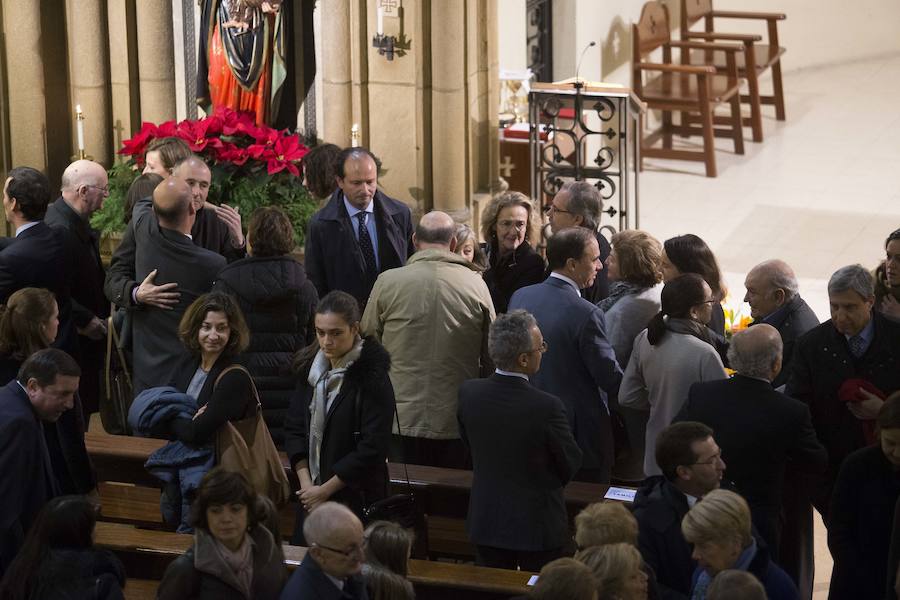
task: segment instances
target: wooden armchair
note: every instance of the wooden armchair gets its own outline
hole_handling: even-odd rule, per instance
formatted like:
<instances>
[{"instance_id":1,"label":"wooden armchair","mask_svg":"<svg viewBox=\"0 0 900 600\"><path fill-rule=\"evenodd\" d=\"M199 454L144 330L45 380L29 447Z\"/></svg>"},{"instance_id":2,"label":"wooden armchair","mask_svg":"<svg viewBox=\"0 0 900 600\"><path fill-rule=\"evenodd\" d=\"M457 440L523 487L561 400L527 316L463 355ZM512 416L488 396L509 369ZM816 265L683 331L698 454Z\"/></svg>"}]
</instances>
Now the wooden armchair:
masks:
<instances>
[{"instance_id":1,"label":"wooden armchair","mask_svg":"<svg viewBox=\"0 0 900 600\"><path fill-rule=\"evenodd\" d=\"M644 157L670 158L705 162L707 177L717 176L714 142L714 136L733 138L735 153L744 154L740 105L740 80L737 73L736 56L744 50L739 44L671 41L668 10L662 3L654 1L644 5L640 19L633 27L633 90L647 104L649 109L662 111L661 127L645 137L642 130L640 137L642 163ZM725 75L719 74L714 66L673 64L672 59L672 48L679 48L682 52L694 50L725 53L726 61ZM673 149L672 145L673 133L684 136L699 135L703 137L703 151ZM716 105L730 103L730 117L715 117L714 112ZM645 62L645 57L661 47L663 63ZM672 119L672 112L682 113L682 121L676 125ZM662 148L654 147L655 142L662 138ZM716 123L728 126L716 128Z\"/></svg>"},{"instance_id":2,"label":"wooden armchair","mask_svg":"<svg viewBox=\"0 0 900 600\"><path fill-rule=\"evenodd\" d=\"M785 113L780 59L786 48L779 46L777 22L787 17L782 13L727 11L715 11L712 7L712 0L681 0L681 22L680 27L682 40L703 40L707 41L722 40L743 43L745 50L737 59L738 75L748 81L749 95L741 95L741 100L750 105L751 117L744 122L752 128L753 142L763 141L761 104L774 105L777 120L784 121ZM766 44L761 43L762 35L723 33L714 29L714 19L762 19L767 22L768 39ZM682 62L686 64L713 64L719 72L724 72L727 67L725 56L718 52L692 51L687 59ZM770 96L760 96L758 78L763 72L771 67L774 93ZM691 27L702 19L704 23L704 31L692 31Z\"/></svg>"}]
</instances>

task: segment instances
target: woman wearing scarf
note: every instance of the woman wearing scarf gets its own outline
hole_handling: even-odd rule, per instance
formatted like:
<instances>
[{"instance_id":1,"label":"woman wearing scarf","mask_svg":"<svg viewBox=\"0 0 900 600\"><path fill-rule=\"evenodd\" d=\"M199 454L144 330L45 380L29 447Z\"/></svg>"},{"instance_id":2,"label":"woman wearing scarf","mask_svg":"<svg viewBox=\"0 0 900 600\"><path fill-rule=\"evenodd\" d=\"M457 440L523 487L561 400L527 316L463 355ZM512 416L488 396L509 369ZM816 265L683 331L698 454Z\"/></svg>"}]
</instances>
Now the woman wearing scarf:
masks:
<instances>
[{"instance_id":1,"label":"woman wearing scarf","mask_svg":"<svg viewBox=\"0 0 900 600\"><path fill-rule=\"evenodd\" d=\"M729 569L749 572L762 583L769 600L799 600L799 592L790 577L778 566L771 561L765 544L752 535L750 510L745 500L734 492L719 489L711 492L695 503L682 521L682 531L686 541L693 545L693 556L699 563L693 577L691 600L705 600L708 588L712 580L718 573Z\"/></svg>"},{"instance_id":2,"label":"woman wearing scarf","mask_svg":"<svg viewBox=\"0 0 900 600\"><path fill-rule=\"evenodd\" d=\"M660 431L670 424L686 400L690 386L697 382L727 378L720 356L710 342L710 333L706 326L710 320L713 304L717 302L709 286L699 274L686 274L675 278L665 284L661 296L661 310L635 339L631 357L620 388L618 402L623 407L649 411L644 448L644 476L661 475L655 460L655 440Z\"/></svg>"},{"instance_id":3,"label":"woman wearing scarf","mask_svg":"<svg viewBox=\"0 0 900 600\"><path fill-rule=\"evenodd\" d=\"M387 496L388 478L386 460L395 406L394 392L389 378L390 356L374 338L361 338L359 331L360 310L357 301L346 292L334 291L326 295L316 307L315 318L316 343L298 353L294 366L300 378L285 421L286 451L300 482L298 518L293 543L303 545L302 526L305 515L328 500L344 503L360 517L365 507Z\"/></svg>"}]
</instances>

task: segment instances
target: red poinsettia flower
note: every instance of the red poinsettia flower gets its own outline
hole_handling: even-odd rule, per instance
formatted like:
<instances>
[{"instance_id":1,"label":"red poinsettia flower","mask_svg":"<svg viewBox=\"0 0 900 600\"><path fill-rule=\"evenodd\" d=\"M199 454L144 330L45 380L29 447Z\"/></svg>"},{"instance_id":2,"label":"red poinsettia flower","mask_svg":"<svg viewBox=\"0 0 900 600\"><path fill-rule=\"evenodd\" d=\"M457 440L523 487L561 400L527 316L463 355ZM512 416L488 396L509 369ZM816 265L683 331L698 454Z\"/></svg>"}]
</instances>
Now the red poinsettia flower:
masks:
<instances>
[{"instance_id":1,"label":"red poinsettia flower","mask_svg":"<svg viewBox=\"0 0 900 600\"><path fill-rule=\"evenodd\" d=\"M177 125L175 120L171 120L163 123L157 126L157 133L156 138L169 137L177 137Z\"/></svg>"},{"instance_id":2,"label":"red poinsettia flower","mask_svg":"<svg viewBox=\"0 0 900 600\"><path fill-rule=\"evenodd\" d=\"M269 175L273 175L286 169L295 177L299 177L300 173L298 168L296 162L301 160L309 150L299 141L299 136L295 135L286 135L276 140L271 151L272 155L267 160L267 171Z\"/></svg>"},{"instance_id":3,"label":"red poinsettia flower","mask_svg":"<svg viewBox=\"0 0 900 600\"><path fill-rule=\"evenodd\" d=\"M234 144L227 143L223 143L223 147L217 150L217 161L220 162L230 163L236 166L242 166L249 160L250 156L246 148L242 148Z\"/></svg>"},{"instance_id":4,"label":"red poinsettia flower","mask_svg":"<svg viewBox=\"0 0 900 600\"><path fill-rule=\"evenodd\" d=\"M217 150L222 147L222 142L215 131L218 121L210 119L204 119L202 120L185 120L178 124L177 135L186 141L193 152L201 153L208 147L214 150Z\"/></svg>"},{"instance_id":5,"label":"red poinsettia flower","mask_svg":"<svg viewBox=\"0 0 900 600\"><path fill-rule=\"evenodd\" d=\"M158 137L158 129L155 124L148 122L143 122L140 131L134 135L131 139L123 141L122 147L118 152L119 154L133 156L140 162L142 162L146 147L149 142Z\"/></svg>"},{"instance_id":6,"label":"red poinsettia flower","mask_svg":"<svg viewBox=\"0 0 900 600\"><path fill-rule=\"evenodd\" d=\"M261 127L257 129L255 138L257 142L248 147L251 157L257 160L263 160L269 157L272 153L277 142L282 138L282 134L278 131L267 127Z\"/></svg>"},{"instance_id":7,"label":"red poinsettia flower","mask_svg":"<svg viewBox=\"0 0 900 600\"><path fill-rule=\"evenodd\" d=\"M257 135L257 130L253 115L254 114L242 111L238 111L225 107L218 107L213 115L222 119L223 124L222 133L227 136L240 135L246 135L255 139Z\"/></svg>"}]
</instances>

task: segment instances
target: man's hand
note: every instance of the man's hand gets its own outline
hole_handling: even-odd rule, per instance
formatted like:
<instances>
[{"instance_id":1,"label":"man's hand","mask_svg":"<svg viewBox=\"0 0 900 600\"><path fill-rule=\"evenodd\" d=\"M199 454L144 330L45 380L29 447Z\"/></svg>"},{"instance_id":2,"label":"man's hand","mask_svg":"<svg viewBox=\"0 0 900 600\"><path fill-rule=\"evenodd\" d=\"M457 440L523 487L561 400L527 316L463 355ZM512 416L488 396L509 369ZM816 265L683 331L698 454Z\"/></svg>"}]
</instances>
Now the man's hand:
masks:
<instances>
[{"instance_id":1,"label":"man's hand","mask_svg":"<svg viewBox=\"0 0 900 600\"><path fill-rule=\"evenodd\" d=\"M155 269L150 272L137 289L135 296L136 301L140 304L151 305L162 309L171 310L180 297L180 292L178 292L176 282L159 285L154 285L154 279L159 269Z\"/></svg>"},{"instance_id":2,"label":"man's hand","mask_svg":"<svg viewBox=\"0 0 900 600\"><path fill-rule=\"evenodd\" d=\"M881 311L887 316L895 320L900 320L900 303L892 295L888 294L883 299L881 303Z\"/></svg>"},{"instance_id":3,"label":"man's hand","mask_svg":"<svg viewBox=\"0 0 900 600\"><path fill-rule=\"evenodd\" d=\"M241 248L244 244L244 238L241 223L241 217L237 209L224 204L215 207L215 211L218 217L229 229L232 245L236 248Z\"/></svg>"},{"instance_id":4,"label":"man's hand","mask_svg":"<svg viewBox=\"0 0 900 600\"><path fill-rule=\"evenodd\" d=\"M876 418L884 402L877 396L861 388L858 392L867 399L860 402L850 403L847 404L848 408L857 419L864 420L871 420Z\"/></svg>"},{"instance_id":5,"label":"man's hand","mask_svg":"<svg viewBox=\"0 0 900 600\"><path fill-rule=\"evenodd\" d=\"M107 329L106 322L94 316L88 324L83 327L77 328L77 333L93 340L101 340L105 338L107 334Z\"/></svg>"}]
</instances>

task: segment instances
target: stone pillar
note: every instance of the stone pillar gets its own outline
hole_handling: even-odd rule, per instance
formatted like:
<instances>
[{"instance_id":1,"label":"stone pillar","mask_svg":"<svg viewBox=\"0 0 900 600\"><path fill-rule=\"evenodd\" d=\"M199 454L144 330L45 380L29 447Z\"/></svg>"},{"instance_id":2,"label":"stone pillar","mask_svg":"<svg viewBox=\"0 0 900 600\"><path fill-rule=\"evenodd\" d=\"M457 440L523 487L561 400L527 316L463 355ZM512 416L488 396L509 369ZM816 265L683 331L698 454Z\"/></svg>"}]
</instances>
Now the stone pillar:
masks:
<instances>
[{"instance_id":1,"label":"stone pillar","mask_svg":"<svg viewBox=\"0 0 900 600\"><path fill-rule=\"evenodd\" d=\"M104 36L99 34L106 24L100 0L66 0L66 15L68 31L68 58L70 78L70 96L73 105L80 105L86 118L84 132L86 153L102 164L109 165L112 157L110 150L109 129L110 117L107 96L107 51ZM77 137L75 133L74 112L72 121L73 141L72 154L77 151Z\"/></svg>"},{"instance_id":2,"label":"stone pillar","mask_svg":"<svg viewBox=\"0 0 900 600\"><path fill-rule=\"evenodd\" d=\"M29 166L42 170L47 169L46 130L46 118L40 9L40 0L2 0L6 48L9 85L9 115L11 150L11 163L15 166Z\"/></svg>"},{"instance_id":3,"label":"stone pillar","mask_svg":"<svg viewBox=\"0 0 900 600\"><path fill-rule=\"evenodd\" d=\"M121 147L122 141L131 137L141 127L135 19L135 0L107 0L107 11L109 35L111 114L113 153Z\"/></svg>"},{"instance_id":4,"label":"stone pillar","mask_svg":"<svg viewBox=\"0 0 900 600\"><path fill-rule=\"evenodd\" d=\"M141 57L139 75L139 83L142 120L158 123L176 118L175 81L172 6L170 0L137 0L136 5L137 53Z\"/></svg>"},{"instance_id":5,"label":"stone pillar","mask_svg":"<svg viewBox=\"0 0 900 600\"><path fill-rule=\"evenodd\" d=\"M351 31L351 0L327 0L328 4L323 13L321 21L322 55L322 86L323 126L320 135L326 141L344 147L350 145L350 132L352 124L352 52L350 48L353 35ZM357 29L356 36L361 35Z\"/></svg>"}]
</instances>

